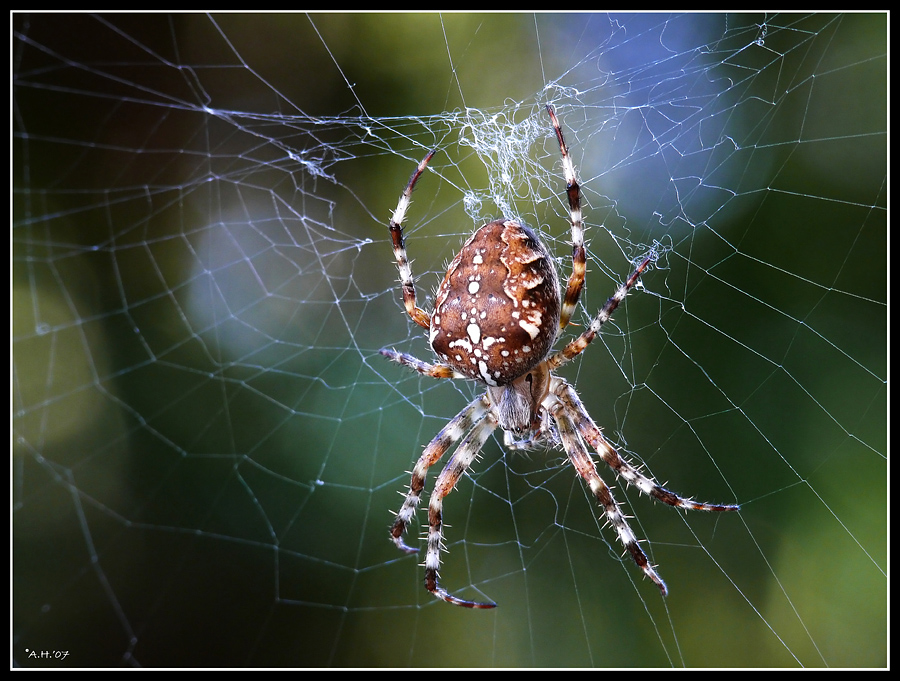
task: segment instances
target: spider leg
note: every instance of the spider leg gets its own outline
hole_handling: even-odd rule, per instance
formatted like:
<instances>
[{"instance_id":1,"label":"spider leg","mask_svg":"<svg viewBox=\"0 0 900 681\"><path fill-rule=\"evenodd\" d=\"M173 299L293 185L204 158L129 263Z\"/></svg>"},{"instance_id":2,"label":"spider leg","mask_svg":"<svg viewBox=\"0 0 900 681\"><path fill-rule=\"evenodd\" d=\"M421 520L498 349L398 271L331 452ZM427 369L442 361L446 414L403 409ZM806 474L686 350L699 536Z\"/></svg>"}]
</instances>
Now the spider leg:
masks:
<instances>
[{"instance_id":1,"label":"spider leg","mask_svg":"<svg viewBox=\"0 0 900 681\"><path fill-rule=\"evenodd\" d=\"M429 315L423 310L417 306L415 288L404 240L402 224L411 201L412 190L435 152L432 149L418 165L401 195L397 206L389 223L389 228L393 245L393 249L399 272L406 312L418 326L428 329L430 325Z\"/></svg>"},{"instance_id":2,"label":"spider leg","mask_svg":"<svg viewBox=\"0 0 900 681\"><path fill-rule=\"evenodd\" d=\"M572 387L565 383L564 389L559 391L559 396L575 423L578 432L598 453L608 466L628 483L634 485L643 493L658 501L674 507L702 511L719 512L741 510L739 505L714 504L698 502L681 496L661 486L654 480L646 476L621 456L618 452L606 439L591 418Z\"/></svg>"},{"instance_id":3,"label":"spider leg","mask_svg":"<svg viewBox=\"0 0 900 681\"><path fill-rule=\"evenodd\" d=\"M395 362L428 376L441 379L446 378L468 378L457 372L448 365L439 363L435 364L430 364L419 359L411 355L397 351L391 348L381 348L380 354Z\"/></svg>"},{"instance_id":4,"label":"spider leg","mask_svg":"<svg viewBox=\"0 0 900 681\"><path fill-rule=\"evenodd\" d=\"M443 547L442 516L442 501L453 489L460 478L476 459L483 445L497 425L496 419L489 413L479 421L468 435L460 444L447 464L438 477L430 499L428 512L429 528L425 566L425 588L437 597L451 604L470 608L487 609L496 607L496 604L470 601L459 598L446 591L438 582L440 562L440 553Z\"/></svg>"},{"instance_id":5,"label":"spider leg","mask_svg":"<svg viewBox=\"0 0 900 681\"><path fill-rule=\"evenodd\" d=\"M392 540L398 548L408 553L416 553L417 549L408 546L403 542L402 537L414 515L424 488L428 469L437 462L450 447L459 440L478 423L483 420L489 406L484 395L469 404L452 419L425 448L412 471L409 489L404 502L390 530Z\"/></svg>"},{"instance_id":6,"label":"spider leg","mask_svg":"<svg viewBox=\"0 0 900 681\"><path fill-rule=\"evenodd\" d=\"M547 359L548 368L552 371L566 363L584 351L595 338L603 324L609 320L614 312L625 298L628 292L633 286L654 257L652 252L640 264L637 268L607 301L592 321L588 328L577 338L568 343L564 348Z\"/></svg>"},{"instance_id":7,"label":"spider leg","mask_svg":"<svg viewBox=\"0 0 900 681\"><path fill-rule=\"evenodd\" d=\"M570 461L604 510L607 519L617 532L619 540L637 565L659 588L663 596L667 596L667 587L646 556L607 484L600 477L594 462L585 446L565 403L560 401L551 406L551 413L557 425L561 441Z\"/></svg>"},{"instance_id":8,"label":"spider leg","mask_svg":"<svg viewBox=\"0 0 900 681\"><path fill-rule=\"evenodd\" d=\"M568 324L574 311L583 288L586 272L586 255L584 243L584 232L580 190L574 166L568 151L559 122L551 105L546 107L552 122L561 151L564 174L572 228L572 244L573 248L572 257L573 269L567 284L566 293L562 304L560 318L560 330L564 329Z\"/></svg>"}]
</instances>

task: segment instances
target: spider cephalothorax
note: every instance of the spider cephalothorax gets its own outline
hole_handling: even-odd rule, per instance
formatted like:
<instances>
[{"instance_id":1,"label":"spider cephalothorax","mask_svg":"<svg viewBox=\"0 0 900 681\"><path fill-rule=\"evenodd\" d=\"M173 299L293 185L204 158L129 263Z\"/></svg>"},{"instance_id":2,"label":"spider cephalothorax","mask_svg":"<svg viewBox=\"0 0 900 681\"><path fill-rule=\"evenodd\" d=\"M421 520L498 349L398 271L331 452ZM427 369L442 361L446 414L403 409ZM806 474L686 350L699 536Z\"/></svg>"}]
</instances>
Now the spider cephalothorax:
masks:
<instances>
[{"instance_id":1,"label":"spider cephalothorax","mask_svg":"<svg viewBox=\"0 0 900 681\"><path fill-rule=\"evenodd\" d=\"M591 446L618 476L660 502L687 509L710 511L738 510L739 506L700 503L681 497L657 484L628 463L602 435L571 386L552 371L583 352L653 260L653 253L643 258L582 334L554 353L553 346L560 332L568 325L584 284L586 259L578 182L556 114L547 107L562 155L572 232L572 271L563 297L552 256L539 237L529 228L513 219L496 220L479 227L452 261L436 295L434 310L430 315L416 305L416 294L401 228L413 189L434 153L430 152L420 163L403 192L389 225L407 314L428 331L430 344L440 361L433 365L392 349L381 349L381 354L420 373L437 378L464 378L484 383L487 391L464 408L427 446L413 469L409 490L390 532L393 542L403 551L416 552L401 539L417 508L428 470L454 443L461 443L437 479L429 503L429 528L425 569L425 589L447 602L468 607L491 608L494 604L469 601L453 596L437 583L443 534L442 501L473 462L489 435L499 426L509 447L522 447L541 441L560 442L579 475L583 478L634 561L665 595L668 589L647 558L585 446Z\"/></svg>"}]
</instances>

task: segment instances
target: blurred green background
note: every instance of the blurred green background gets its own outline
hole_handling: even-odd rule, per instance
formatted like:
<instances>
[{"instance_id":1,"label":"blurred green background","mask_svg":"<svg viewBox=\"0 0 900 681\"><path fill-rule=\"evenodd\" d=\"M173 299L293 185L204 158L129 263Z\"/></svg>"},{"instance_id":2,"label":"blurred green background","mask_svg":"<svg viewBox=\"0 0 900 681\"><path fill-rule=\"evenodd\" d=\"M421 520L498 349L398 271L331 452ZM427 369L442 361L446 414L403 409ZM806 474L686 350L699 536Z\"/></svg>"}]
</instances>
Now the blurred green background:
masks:
<instances>
[{"instance_id":1,"label":"blurred green background","mask_svg":"<svg viewBox=\"0 0 900 681\"><path fill-rule=\"evenodd\" d=\"M886 24L885 14L728 16L383 13L290 15L13 15L13 436L12 467L13 665L51 667L515 666L876 667L887 665ZM487 131L492 116L509 125L533 120L546 131L527 152L532 185L503 189L516 210L541 229L566 270L566 217L558 151L541 107L549 87L583 183L592 254L580 325L602 304L649 243L669 248L594 347L564 372L607 435L674 490L699 499L743 504L739 517L685 516L616 487L671 592L666 600L625 560L560 452L509 456L495 441L446 502L447 540L442 582L461 596L499 602L492 612L474 612L438 604L424 591L418 558L397 553L386 534L414 459L447 420L475 395L475 386L425 380L384 362L376 351L387 344L428 359L425 341L402 313L385 223L414 164L433 145L440 150L417 189L406 232L423 302L476 216L495 213L485 189L500 175L497 159L475 155L459 138ZM34 654L68 650L65 660ZM467 215L465 199L485 199Z\"/></svg>"}]
</instances>

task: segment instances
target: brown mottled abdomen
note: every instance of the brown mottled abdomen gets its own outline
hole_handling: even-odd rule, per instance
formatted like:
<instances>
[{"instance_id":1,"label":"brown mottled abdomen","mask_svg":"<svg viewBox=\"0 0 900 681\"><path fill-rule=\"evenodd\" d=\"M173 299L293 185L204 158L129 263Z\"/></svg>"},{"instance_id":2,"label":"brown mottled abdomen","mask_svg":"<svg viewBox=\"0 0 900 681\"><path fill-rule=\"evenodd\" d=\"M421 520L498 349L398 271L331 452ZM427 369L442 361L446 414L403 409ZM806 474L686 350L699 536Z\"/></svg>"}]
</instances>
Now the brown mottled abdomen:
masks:
<instances>
[{"instance_id":1,"label":"brown mottled abdomen","mask_svg":"<svg viewBox=\"0 0 900 681\"><path fill-rule=\"evenodd\" d=\"M558 331L560 311L560 294L558 278L550 253L532 230L513 221L494 221L483 226L466 242L451 264L438 290L430 327L430 344L440 358L462 374L490 385L504 385L521 376L544 359L552 347Z\"/></svg>"}]
</instances>

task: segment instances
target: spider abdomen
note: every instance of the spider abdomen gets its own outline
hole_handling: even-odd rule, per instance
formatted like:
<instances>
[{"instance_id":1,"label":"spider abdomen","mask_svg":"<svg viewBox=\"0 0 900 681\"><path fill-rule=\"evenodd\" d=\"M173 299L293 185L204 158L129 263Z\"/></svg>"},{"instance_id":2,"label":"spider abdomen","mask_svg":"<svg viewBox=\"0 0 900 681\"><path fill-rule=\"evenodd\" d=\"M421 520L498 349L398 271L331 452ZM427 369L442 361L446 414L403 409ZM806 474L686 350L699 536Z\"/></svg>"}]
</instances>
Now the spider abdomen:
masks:
<instances>
[{"instance_id":1,"label":"spider abdomen","mask_svg":"<svg viewBox=\"0 0 900 681\"><path fill-rule=\"evenodd\" d=\"M552 347L558 333L560 314L560 291L558 278L552 257L546 247L532 230L512 220L497 220L484 225L467 241L452 262L438 290L430 325L431 346L441 359L463 375L490 385L505 385L522 376L545 358Z\"/></svg>"}]
</instances>

